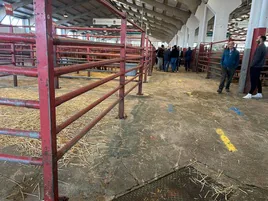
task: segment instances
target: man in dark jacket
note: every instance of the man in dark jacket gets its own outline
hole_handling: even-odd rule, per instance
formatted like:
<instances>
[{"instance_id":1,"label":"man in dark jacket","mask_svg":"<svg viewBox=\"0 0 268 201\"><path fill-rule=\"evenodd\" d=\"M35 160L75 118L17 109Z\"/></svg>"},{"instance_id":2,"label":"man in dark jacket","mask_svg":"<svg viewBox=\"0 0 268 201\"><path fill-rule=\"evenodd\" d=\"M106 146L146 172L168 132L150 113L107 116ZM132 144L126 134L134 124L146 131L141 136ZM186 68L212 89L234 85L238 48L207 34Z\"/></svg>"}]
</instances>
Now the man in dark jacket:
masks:
<instances>
[{"instance_id":1,"label":"man in dark jacket","mask_svg":"<svg viewBox=\"0 0 268 201\"><path fill-rule=\"evenodd\" d=\"M190 66L192 57L192 51L190 47L189 47L185 54L185 68L186 72L190 70Z\"/></svg>"},{"instance_id":2,"label":"man in dark jacket","mask_svg":"<svg viewBox=\"0 0 268 201\"><path fill-rule=\"evenodd\" d=\"M158 63L158 67L160 71L163 70L165 69L163 69L164 65L163 61L164 59L164 45L160 45L162 46L158 49L157 55Z\"/></svg>"},{"instance_id":3,"label":"man in dark jacket","mask_svg":"<svg viewBox=\"0 0 268 201\"><path fill-rule=\"evenodd\" d=\"M227 78L226 89L227 92L230 92L230 85L232 81L233 77L237 67L238 67L239 63L240 56L238 51L234 48L234 42L232 41L228 43L228 48L224 50L221 61L222 70L222 74L220 83L219 88L217 92L221 94L224 87L226 78Z\"/></svg>"},{"instance_id":4,"label":"man in dark jacket","mask_svg":"<svg viewBox=\"0 0 268 201\"><path fill-rule=\"evenodd\" d=\"M179 55L178 52L176 44L175 46L173 46L170 56L171 60L172 73L173 72L177 71L176 70L177 64L177 60Z\"/></svg>"},{"instance_id":5,"label":"man in dark jacket","mask_svg":"<svg viewBox=\"0 0 268 201\"><path fill-rule=\"evenodd\" d=\"M170 53L171 55L170 47L168 47L164 52L164 71L167 72L168 72L168 70L170 63Z\"/></svg>"},{"instance_id":6,"label":"man in dark jacket","mask_svg":"<svg viewBox=\"0 0 268 201\"><path fill-rule=\"evenodd\" d=\"M264 44L266 40L266 36L259 36L257 40L258 45L259 44L254 54L253 59L251 64L250 73L251 84L251 88L249 92L246 96L242 97L245 99L258 98L263 98L262 93L262 86L260 78L260 75L263 67L266 61L266 57L267 51L265 44ZM253 94L256 89L257 87L258 89L258 93L255 95L253 95Z\"/></svg>"},{"instance_id":7,"label":"man in dark jacket","mask_svg":"<svg viewBox=\"0 0 268 201\"><path fill-rule=\"evenodd\" d=\"M178 48L179 54L178 60L177 65L178 63L177 70L178 72L179 70L179 68L181 64L181 62L183 58L183 49L182 48Z\"/></svg>"}]
</instances>

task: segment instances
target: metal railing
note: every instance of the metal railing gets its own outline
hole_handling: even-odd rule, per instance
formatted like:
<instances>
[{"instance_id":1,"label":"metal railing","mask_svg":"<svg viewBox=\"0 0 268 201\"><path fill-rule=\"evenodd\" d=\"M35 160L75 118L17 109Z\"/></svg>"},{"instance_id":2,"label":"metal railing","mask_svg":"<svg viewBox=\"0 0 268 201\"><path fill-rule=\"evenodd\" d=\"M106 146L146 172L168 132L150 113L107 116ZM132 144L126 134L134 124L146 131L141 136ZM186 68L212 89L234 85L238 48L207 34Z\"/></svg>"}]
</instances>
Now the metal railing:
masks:
<instances>
[{"instance_id":1,"label":"metal railing","mask_svg":"<svg viewBox=\"0 0 268 201\"><path fill-rule=\"evenodd\" d=\"M0 105L29 108L40 110L40 131L24 130L5 128L0 128L0 134L4 135L33 138L41 140L42 146L42 157L38 158L12 155L0 153L0 161L16 162L43 166L44 198L45 201L56 201L60 200L58 193L58 178L57 163L63 156L70 149L84 136L108 113L117 105L119 105L118 115L120 119L124 119L125 101L125 97L136 88L138 88L138 95L142 95L143 89L143 79L147 82L147 74L151 75L154 58L154 50L145 34L144 30L131 22L136 29L141 33L141 40L140 47L132 47L126 44L127 34L127 21L126 14L120 12L111 6L106 0L97 0L121 17L121 28L112 30L120 32L120 44L99 43L83 40L61 38L53 36L53 30L52 19L47 17L52 15L52 0L34 0L35 6L36 34L0 34L0 42L4 44L10 44L14 51L14 44L18 43L21 45L32 46L35 48L34 55L34 65L27 67L20 67L13 65L0 65L0 74L21 75L37 77L38 83L39 100L25 100L4 98L0 98ZM55 86L56 78L62 75L83 70L91 69L100 66L113 64L119 63L118 71L114 74L97 81L76 89L68 93L56 97L55 92ZM60 67L55 67L55 55L61 51L60 48L66 46L72 47L111 48L119 50L120 54L116 53L115 58L110 58L100 61L95 61L79 64L72 64ZM60 105L91 90L111 81L119 77L119 85L80 111L77 112L58 125L56 121L56 108ZM90 122L75 135L72 139L59 149L57 149L57 134L77 120L105 100L118 92L119 95L117 99L107 108L100 113ZM137 66L126 70L125 65L128 60L136 61ZM129 80L125 79L126 73L133 71L137 69L137 74ZM140 55L129 56L128 53L131 50L137 50ZM135 80L137 78L137 82L127 90L124 87ZM14 56L11 57L14 64ZM54 51L56 54L50 54Z\"/></svg>"}]
</instances>

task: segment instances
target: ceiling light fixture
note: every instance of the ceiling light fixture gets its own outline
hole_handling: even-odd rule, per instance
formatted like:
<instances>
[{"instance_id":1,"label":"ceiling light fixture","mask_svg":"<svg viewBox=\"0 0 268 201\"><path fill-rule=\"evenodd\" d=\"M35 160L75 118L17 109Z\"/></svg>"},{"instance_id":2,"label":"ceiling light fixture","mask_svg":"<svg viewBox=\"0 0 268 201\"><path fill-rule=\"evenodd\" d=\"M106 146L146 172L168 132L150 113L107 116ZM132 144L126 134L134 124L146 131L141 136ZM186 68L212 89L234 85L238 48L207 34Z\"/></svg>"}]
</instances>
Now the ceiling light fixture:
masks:
<instances>
[{"instance_id":1,"label":"ceiling light fixture","mask_svg":"<svg viewBox=\"0 0 268 201\"><path fill-rule=\"evenodd\" d=\"M68 18L68 15L66 13L62 16L65 18Z\"/></svg>"}]
</instances>

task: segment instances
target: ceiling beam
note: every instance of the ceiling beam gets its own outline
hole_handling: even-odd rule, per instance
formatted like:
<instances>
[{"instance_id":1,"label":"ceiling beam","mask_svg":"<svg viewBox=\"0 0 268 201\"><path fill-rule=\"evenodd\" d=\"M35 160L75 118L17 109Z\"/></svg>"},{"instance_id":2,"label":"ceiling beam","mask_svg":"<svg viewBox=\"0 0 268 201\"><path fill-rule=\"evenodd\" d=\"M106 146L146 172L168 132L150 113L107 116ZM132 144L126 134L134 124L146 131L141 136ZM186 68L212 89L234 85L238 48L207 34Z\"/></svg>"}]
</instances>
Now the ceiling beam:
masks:
<instances>
[{"instance_id":1,"label":"ceiling beam","mask_svg":"<svg viewBox=\"0 0 268 201\"><path fill-rule=\"evenodd\" d=\"M183 4L190 10L192 14L196 14L195 13L199 5L201 4L202 0L178 0L179 3Z\"/></svg>"},{"instance_id":2,"label":"ceiling beam","mask_svg":"<svg viewBox=\"0 0 268 201\"><path fill-rule=\"evenodd\" d=\"M171 39L171 38L162 33L155 30L153 30L149 35L153 36L157 36L159 40L160 39L163 41L167 41Z\"/></svg>"},{"instance_id":3,"label":"ceiling beam","mask_svg":"<svg viewBox=\"0 0 268 201\"><path fill-rule=\"evenodd\" d=\"M148 8L143 8L144 12L148 13L156 17L158 17L165 21L170 23L174 25L175 25L179 30L184 23L180 20L177 20L172 17L167 16L165 15L152 10L146 9ZM117 2L119 2L134 8L138 9L142 9L142 7L138 6L128 2L125 0L117 0Z\"/></svg>"},{"instance_id":4,"label":"ceiling beam","mask_svg":"<svg viewBox=\"0 0 268 201\"><path fill-rule=\"evenodd\" d=\"M148 21L144 21L144 23L149 23L159 27L167 29L174 34L176 34L178 29L173 25L172 24L166 23L162 21L160 21L154 18L150 17L146 15L142 16L145 17L147 20ZM128 13L130 13L134 15L135 15L137 16L128 15L128 18L134 18L140 20L140 17L138 17L142 15L138 12L136 12L132 10L130 10L126 8L122 5L123 6L119 8L119 9ZM154 22L149 22L148 20L150 20Z\"/></svg>"},{"instance_id":5,"label":"ceiling beam","mask_svg":"<svg viewBox=\"0 0 268 201\"><path fill-rule=\"evenodd\" d=\"M176 33L176 31L169 29L171 28L161 26L161 23L160 25L155 23L156 22L152 23L147 20L148 21L143 21L144 24L148 24L149 27L154 27L161 30L165 31L170 34L173 35L177 34ZM128 19L134 19L140 21L140 18L138 16L134 16L128 15Z\"/></svg>"},{"instance_id":6,"label":"ceiling beam","mask_svg":"<svg viewBox=\"0 0 268 201\"><path fill-rule=\"evenodd\" d=\"M22 0L22 1L15 3L12 4L13 10L15 10L19 8L27 5L33 3L33 0Z\"/></svg>"},{"instance_id":7,"label":"ceiling beam","mask_svg":"<svg viewBox=\"0 0 268 201\"><path fill-rule=\"evenodd\" d=\"M70 4L65 5L61 7L54 7L53 9L53 13L58 13L66 10L70 8L71 8L75 7L73 6L82 5L86 3L88 3L91 1L87 0L80 0L75 2L74 2Z\"/></svg>"},{"instance_id":8,"label":"ceiling beam","mask_svg":"<svg viewBox=\"0 0 268 201\"><path fill-rule=\"evenodd\" d=\"M191 13L186 11L184 11L176 7L174 7L167 5L168 4L158 2L154 0L142 0L143 2L153 6L157 8L159 8L166 11L167 12L171 14L179 19L184 23L186 23L187 19L190 17Z\"/></svg>"},{"instance_id":9,"label":"ceiling beam","mask_svg":"<svg viewBox=\"0 0 268 201\"><path fill-rule=\"evenodd\" d=\"M152 34L153 33L157 33L161 34L164 38L172 38L173 36L174 35L170 35L163 31L158 29L153 28L149 29L151 30L150 33Z\"/></svg>"},{"instance_id":10,"label":"ceiling beam","mask_svg":"<svg viewBox=\"0 0 268 201\"><path fill-rule=\"evenodd\" d=\"M64 19L62 20L57 21L56 23L59 24L63 24L68 22L72 22L74 20L82 17L85 16L89 15L90 16L94 11L94 13L99 11L103 9L103 7L99 7L99 8L94 9L86 11L86 12L81 14L72 16Z\"/></svg>"},{"instance_id":11,"label":"ceiling beam","mask_svg":"<svg viewBox=\"0 0 268 201\"><path fill-rule=\"evenodd\" d=\"M151 25L148 26L149 30L153 30L151 29L155 30L159 30L158 31L163 33L171 37L175 36L173 35L175 34L166 31L166 30L156 27L150 26Z\"/></svg>"}]
</instances>

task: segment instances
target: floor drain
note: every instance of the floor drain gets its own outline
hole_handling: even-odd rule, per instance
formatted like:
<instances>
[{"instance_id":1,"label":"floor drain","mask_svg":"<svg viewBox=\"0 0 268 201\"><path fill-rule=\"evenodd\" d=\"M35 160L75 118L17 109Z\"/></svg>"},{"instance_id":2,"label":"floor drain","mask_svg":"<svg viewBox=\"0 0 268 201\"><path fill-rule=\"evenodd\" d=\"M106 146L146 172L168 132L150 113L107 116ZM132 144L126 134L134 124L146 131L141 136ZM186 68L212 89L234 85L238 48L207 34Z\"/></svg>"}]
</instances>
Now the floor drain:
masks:
<instances>
[{"instance_id":1,"label":"floor drain","mask_svg":"<svg viewBox=\"0 0 268 201\"><path fill-rule=\"evenodd\" d=\"M232 189L227 188L217 183L207 176L198 171L194 168L189 166L190 167L185 167L167 175L159 179L149 183L116 198L112 201L223 201L228 200L232 193Z\"/></svg>"}]
</instances>

